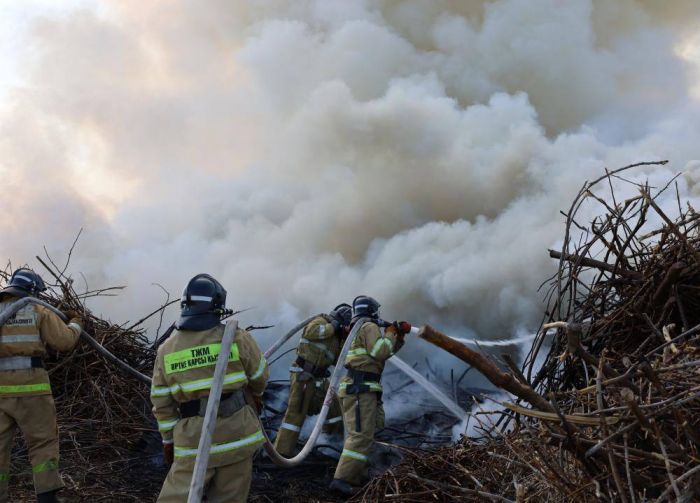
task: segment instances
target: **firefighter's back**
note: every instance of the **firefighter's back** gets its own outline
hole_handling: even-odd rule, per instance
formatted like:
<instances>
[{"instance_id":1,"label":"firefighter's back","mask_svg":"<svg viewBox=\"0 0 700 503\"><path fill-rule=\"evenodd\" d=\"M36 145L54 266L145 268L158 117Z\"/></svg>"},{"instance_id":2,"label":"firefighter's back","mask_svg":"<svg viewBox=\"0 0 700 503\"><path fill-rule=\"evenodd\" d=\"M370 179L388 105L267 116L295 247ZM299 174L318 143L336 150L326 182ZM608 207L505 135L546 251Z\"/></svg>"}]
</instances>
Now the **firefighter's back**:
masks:
<instances>
[{"instance_id":1,"label":"firefighter's back","mask_svg":"<svg viewBox=\"0 0 700 503\"><path fill-rule=\"evenodd\" d=\"M57 493L63 486L59 471L59 446L55 407L48 373L44 367L44 359L47 355L47 348L57 351L69 351L76 345L81 332L81 320L73 312L68 326L56 314L42 306L30 303L23 306L0 327L0 502L7 502L10 460L16 429L21 430L27 444L38 501L49 503L57 501ZM46 289L39 275L28 269L18 269L13 275L8 286L0 292L0 311L7 309L22 298L33 296Z\"/></svg>"},{"instance_id":2,"label":"firefighter's back","mask_svg":"<svg viewBox=\"0 0 700 503\"><path fill-rule=\"evenodd\" d=\"M226 291L215 279L207 275L196 275L188 284L183 293L180 318L174 331L158 350L154 367L151 397L154 412L163 441L166 460L171 466L158 500L165 503L186 501L188 495L210 391L213 385L214 371L219 357L224 330L219 318L224 312ZM235 503L246 501L252 477L252 457L263 441L264 437L252 402L262 396L269 374L266 361L256 342L247 331L239 329L235 333L225 372L221 398L209 454L209 461L205 479L206 492L210 501Z\"/></svg>"}]
</instances>

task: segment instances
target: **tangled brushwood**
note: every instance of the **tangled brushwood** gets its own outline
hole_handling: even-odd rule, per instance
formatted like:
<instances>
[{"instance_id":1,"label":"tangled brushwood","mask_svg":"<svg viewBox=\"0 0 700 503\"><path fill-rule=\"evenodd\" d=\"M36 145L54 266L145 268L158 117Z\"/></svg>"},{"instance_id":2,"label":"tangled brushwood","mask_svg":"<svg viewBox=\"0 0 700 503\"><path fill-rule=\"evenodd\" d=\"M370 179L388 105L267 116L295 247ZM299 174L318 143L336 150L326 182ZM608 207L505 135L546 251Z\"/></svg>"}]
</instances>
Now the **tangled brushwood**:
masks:
<instances>
[{"instance_id":1,"label":"tangled brushwood","mask_svg":"<svg viewBox=\"0 0 700 503\"><path fill-rule=\"evenodd\" d=\"M60 439L61 469L66 486L65 494L81 501L151 501L164 476L160 455L160 438L150 410L149 387L123 372L108 362L90 345L81 339L75 350L67 355L52 355L45 362L51 381L57 412ZM56 288L39 298L62 310L75 310L82 313L86 331L111 352L131 366L147 375L152 371L155 349L140 327L144 320L127 326L118 326L95 316L83 306L85 299L97 295L109 295L115 288L78 294L69 280L54 265L47 265L51 278L44 273L45 279L56 281ZM32 473L24 442L19 440L13 451L10 485L10 501L33 501ZM7 282L9 270L0 275Z\"/></svg>"},{"instance_id":2,"label":"tangled brushwood","mask_svg":"<svg viewBox=\"0 0 700 503\"><path fill-rule=\"evenodd\" d=\"M673 193L674 181L659 189L624 181L625 171L652 163L643 163L616 170L583 187L568 210L562 249L549 252L560 263L557 273L547 284L547 310L539 333L521 367L504 357L505 366L465 348L463 358L515 398L470 416L484 434L479 438L463 438L457 445L431 450L403 447L384 437L383 447L401 453L404 461L370 482L353 501L553 501L700 501L700 215L688 204L662 210L659 195ZM91 346L82 341L72 354L47 359L57 409L61 443L61 466L69 495L81 501L154 501L165 474L160 451L160 438L150 411L148 386L109 363ZM60 267L44 264L56 282L54 292L42 299L59 308L83 312L87 331L122 361L150 376L156 349L141 327L144 320L121 327L93 316L83 305L89 296L110 294L109 289L78 294ZM284 473L258 459L251 498L255 501L329 501L332 497L325 491L333 466L317 458L298 471ZM19 442L13 453L10 501L31 500L32 478L23 443ZM587 215L602 214L587 224Z\"/></svg>"},{"instance_id":3,"label":"tangled brushwood","mask_svg":"<svg viewBox=\"0 0 700 503\"><path fill-rule=\"evenodd\" d=\"M354 501L598 501L696 501L700 499L700 215L688 204L682 205L679 197L673 215L659 206L659 195L675 189L673 180L665 187L656 189L623 181L624 171L641 165L630 165L583 186L567 214L563 249L549 254L559 260L559 270L548 285L548 308L543 326L521 369L509 364L510 376L543 400L521 393L517 403L505 403L499 420L488 424L478 413L470 419L483 422L484 437L463 440L455 446L429 452L406 451L404 462L369 484ZM601 205L603 215L588 223L579 221L596 205ZM547 330L557 329L552 342L545 341ZM628 199L618 200L622 192Z\"/></svg>"}]
</instances>

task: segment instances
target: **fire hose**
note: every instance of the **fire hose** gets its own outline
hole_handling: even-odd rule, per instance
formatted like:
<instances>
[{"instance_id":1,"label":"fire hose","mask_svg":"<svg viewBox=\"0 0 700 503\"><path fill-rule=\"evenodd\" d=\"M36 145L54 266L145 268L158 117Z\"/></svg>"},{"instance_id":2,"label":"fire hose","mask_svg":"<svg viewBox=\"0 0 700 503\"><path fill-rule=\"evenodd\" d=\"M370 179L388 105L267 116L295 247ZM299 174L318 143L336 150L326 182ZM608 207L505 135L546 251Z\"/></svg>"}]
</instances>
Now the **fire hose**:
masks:
<instances>
[{"instance_id":1,"label":"fire hose","mask_svg":"<svg viewBox=\"0 0 700 503\"><path fill-rule=\"evenodd\" d=\"M138 371L120 359L108 350L88 333L81 329L80 335L84 341L94 348L96 351L117 367L131 375L140 381L149 385L151 384L151 378ZM33 297L25 297L7 306L0 314L0 326L3 326L8 319L15 315L17 311L29 304L33 304L40 305L50 310L60 317L65 322L69 321L64 313L48 303Z\"/></svg>"},{"instance_id":2,"label":"fire hose","mask_svg":"<svg viewBox=\"0 0 700 503\"><path fill-rule=\"evenodd\" d=\"M318 415L312 431L303 448L297 455L291 458L285 458L276 451L261 422L261 427L264 437L264 448L271 460L281 467L293 467L298 465L311 453L320 434L330 408L333 398L337 391L344 369L341 365L336 365L330 379L329 384L320 413ZM81 338L111 363L146 384L151 384L151 378L138 371L117 357L86 332L81 330ZM0 327L20 309L29 304L40 305L52 311L64 321L68 321L64 313L50 304L33 297L25 297L10 305L0 313ZM307 324L319 315L315 315L308 318L296 325L264 353L266 359L272 355L299 331L303 329ZM362 318L355 323L342 348L337 361L343 362L360 328L368 318ZM418 328L414 327L410 330L414 333L418 332ZM207 409L207 416L215 411Z\"/></svg>"},{"instance_id":3,"label":"fire hose","mask_svg":"<svg viewBox=\"0 0 700 503\"><path fill-rule=\"evenodd\" d=\"M298 454L291 458L285 458L276 451L264 428L262 430L265 437L265 441L264 448L270 458L278 465L284 467L293 467L299 465L308 455L313 449L320 434L330 408L333 397L337 391L339 382L342 376L344 369L342 365L336 365L330 379L329 386L325 396L321 410L317 417L316 422L312 431L304 446ZM350 348L362 325L369 318L361 318L355 324L347 338L341 350L338 360L339 362L344 361ZM270 356L274 351L283 345L278 342L266 352L266 356ZM310 318L306 323L297 325L296 331L300 330L304 326L314 318ZM285 336L287 340L293 336L295 332L291 331Z\"/></svg>"},{"instance_id":4,"label":"fire hose","mask_svg":"<svg viewBox=\"0 0 700 503\"><path fill-rule=\"evenodd\" d=\"M327 416L333 397L336 392L344 369L340 366L336 366L330 380L330 385L325 397L323 405L313 430L305 445L297 455L289 459L282 456L276 451L265 430L261 425L265 440L264 448L272 460L277 464L284 467L291 467L299 465L308 455L312 450L321 432L323 423ZM111 363L146 384L151 384L151 378L140 372L121 360L103 346L85 331L81 329L81 337ZM45 302L33 297L25 297L10 305L0 313L0 327L20 309L29 304L35 304L43 306L58 315L63 321L68 321L66 316L60 310ZM269 357L300 330L317 316L312 316L295 326L269 349L265 353L265 358ZM343 346L338 361L344 361L348 351L361 326L368 319L361 319L353 328Z\"/></svg>"},{"instance_id":5,"label":"fire hose","mask_svg":"<svg viewBox=\"0 0 700 503\"><path fill-rule=\"evenodd\" d=\"M290 330L281 338L277 341L264 353L264 357L267 359L286 343L290 339L299 331L303 329L306 325L322 314L318 314L309 317L303 321L298 324Z\"/></svg>"}]
</instances>

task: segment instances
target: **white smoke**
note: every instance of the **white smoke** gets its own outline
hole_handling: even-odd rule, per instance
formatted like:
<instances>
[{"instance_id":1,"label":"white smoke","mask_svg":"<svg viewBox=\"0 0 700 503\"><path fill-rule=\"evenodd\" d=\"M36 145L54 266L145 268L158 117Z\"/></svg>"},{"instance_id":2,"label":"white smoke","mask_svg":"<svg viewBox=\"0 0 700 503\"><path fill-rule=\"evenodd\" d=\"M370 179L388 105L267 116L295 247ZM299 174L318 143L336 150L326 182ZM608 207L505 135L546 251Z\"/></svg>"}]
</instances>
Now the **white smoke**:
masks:
<instances>
[{"instance_id":1,"label":"white smoke","mask_svg":"<svg viewBox=\"0 0 700 503\"><path fill-rule=\"evenodd\" d=\"M434 324L459 337L508 338L522 328L533 332L543 308L537 287L554 269L546 251L562 236L561 214L584 181L612 168L642 160L671 159L668 167L634 171L629 176L661 184L700 154L700 113L690 94L696 69L678 55L700 21L697 1L678 2L585 0L403 1L328 0L243 2L178 0L143 2L117 0L62 16L35 20L22 55L24 84L10 89L0 109L0 166L4 206L0 219L0 256L31 264L43 245L60 262L80 227L85 229L70 268L79 283L81 271L91 286L129 285L123 297L92 301L95 309L117 320L136 319L162 301L161 284L176 297L192 274L209 271L229 290L229 306L256 308L243 315L244 321L279 324L276 334L312 312L324 311L361 293L375 296L382 304L384 317ZM683 195L698 197L698 164L681 183Z\"/></svg>"}]
</instances>

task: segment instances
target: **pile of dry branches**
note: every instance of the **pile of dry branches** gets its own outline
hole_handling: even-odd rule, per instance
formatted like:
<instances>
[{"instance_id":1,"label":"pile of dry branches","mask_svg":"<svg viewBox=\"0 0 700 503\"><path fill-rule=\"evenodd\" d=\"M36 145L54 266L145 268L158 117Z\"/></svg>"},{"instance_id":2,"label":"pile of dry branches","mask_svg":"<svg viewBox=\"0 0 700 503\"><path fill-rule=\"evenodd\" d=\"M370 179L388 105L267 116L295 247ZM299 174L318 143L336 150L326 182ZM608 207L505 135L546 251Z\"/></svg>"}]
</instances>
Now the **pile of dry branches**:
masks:
<instances>
[{"instance_id":1,"label":"pile of dry branches","mask_svg":"<svg viewBox=\"0 0 700 503\"><path fill-rule=\"evenodd\" d=\"M504 365L465 348L463 357L495 384L515 396L511 402L498 402L505 408L489 414L474 413L471 419L481 424L482 438L464 438L455 446L429 450L383 443L403 455L405 460L368 484L354 501L624 501L690 501L700 499L700 217L690 205L662 210L660 196L673 190L673 180L662 189L623 181L624 171L641 166L634 165L607 174L594 182L585 184L568 211L562 250L549 251L560 262L557 274L550 280L543 327L520 369L507 357ZM153 501L165 474L160 456L160 439L151 416L147 386L108 363L90 346L82 342L72 354L48 360L61 431L62 469L70 493L83 501ZM95 317L83 308L83 299L106 291L77 293L61 268L47 264L58 293L43 298L58 308L84 312L86 331L122 360L149 376L155 353L139 322L121 327ZM10 500L31 500L31 470L21 443L13 454ZM279 499L281 492L268 492L281 476L272 467L256 474L254 497L257 502ZM324 485L304 486L306 500L327 501ZM315 477L330 478L332 464L316 458ZM591 214L603 214L589 222L582 221ZM292 486L283 498L293 499Z\"/></svg>"},{"instance_id":2,"label":"pile of dry branches","mask_svg":"<svg viewBox=\"0 0 700 503\"><path fill-rule=\"evenodd\" d=\"M660 190L622 180L623 171L640 166L634 165L610 173L583 187L567 213L563 250L549 253L559 260L559 270L550 283L544 327L559 329L550 345L545 329L539 333L522 368L501 369L492 360L484 373L509 378L515 385L502 387L515 395L520 403L501 403L506 407L495 424L483 424L488 434L480 439L464 439L456 446L432 452L405 452L405 462L371 483L356 501L434 501L596 501L692 501L700 499L700 217L690 205L682 206L679 197L674 212L661 210L659 196L673 189L673 181ZM602 204L602 216L588 223L579 221L592 211L591 204ZM627 192L635 192L625 200L618 200L620 191ZM611 190L607 197L600 192L603 186Z\"/></svg>"},{"instance_id":3,"label":"pile of dry branches","mask_svg":"<svg viewBox=\"0 0 700 503\"><path fill-rule=\"evenodd\" d=\"M116 368L82 340L69 355L52 355L45 361L50 377L58 416L61 456L61 470L67 486L66 495L76 497L81 501L151 501L157 492L164 476L161 460L160 439L150 408L149 387ZM86 331L117 357L146 375L151 375L155 350L140 327L145 319L127 326L118 326L95 316L84 307L84 299L97 295L105 295L109 290L76 293L71 282L56 265L44 263L49 273L38 271L56 287L39 298L62 310L75 310L82 313ZM24 443L20 441L13 452L10 486L10 501L31 501L33 492L31 470ZM10 273L9 269L0 275L5 283Z\"/></svg>"}]
</instances>

